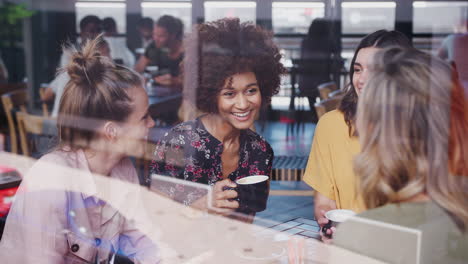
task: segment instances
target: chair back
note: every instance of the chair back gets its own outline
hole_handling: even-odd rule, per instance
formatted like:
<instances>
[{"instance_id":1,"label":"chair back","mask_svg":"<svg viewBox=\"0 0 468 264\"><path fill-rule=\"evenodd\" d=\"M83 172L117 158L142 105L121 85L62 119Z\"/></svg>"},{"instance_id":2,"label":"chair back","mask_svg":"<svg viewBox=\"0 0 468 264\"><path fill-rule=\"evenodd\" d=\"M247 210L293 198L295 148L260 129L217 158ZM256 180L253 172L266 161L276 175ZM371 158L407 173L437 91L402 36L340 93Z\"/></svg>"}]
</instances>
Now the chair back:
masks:
<instances>
[{"instance_id":1,"label":"chair back","mask_svg":"<svg viewBox=\"0 0 468 264\"><path fill-rule=\"evenodd\" d=\"M0 83L0 95L11 92L17 90L21 89L25 89L26 88L26 84L24 83Z\"/></svg>"},{"instance_id":2,"label":"chair back","mask_svg":"<svg viewBox=\"0 0 468 264\"><path fill-rule=\"evenodd\" d=\"M13 113L14 109L25 113L27 112L26 108L28 101L28 96L27 91L24 87L23 89L16 90L2 95L1 98L3 106L7 119L9 129L10 141L11 153L18 153L18 148L17 127L16 129Z\"/></svg>"},{"instance_id":3,"label":"chair back","mask_svg":"<svg viewBox=\"0 0 468 264\"><path fill-rule=\"evenodd\" d=\"M330 94L331 93L337 90L338 90L338 88L335 82L328 82L318 85L317 87L319 91L320 97L323 100L328 99Z\"/></svg>"},{"instance_id":4,"label":"chair back","mask_svg":"<svg viewBox=\"0 0 468 264\"><path fill-rule=\"evenodd\" d=\"M345 92L345 91L339 89L334 91L328 94L329 98L337 97L341 97L344 96Z\"/></svg>"},{"instance_id":5,"label":"chair back","mask_svg":"<svg viewBox=\"0 0 468 264\"><path fill-rule=\"evenodd\" d=\"M54 120L50 118L42 116L32 115L25 112L16 112L16 116L20 138L21 148L23 155L28 156L32 156L33 148L35 147L32 140L29 140L28 135L44 136L44 128L47 122L54 122Z\"/></svg>"},{"instance_id":6,"label":"chair back","mask_svg":"<svg viewBox=\"0 0 468 264\"><path fill-rule=\"evenodd\" d=\"M339 105L342 98L342 96L337 96L319 102L314 105L315 107L316 112L319 119L326 113L333 110L337 109Z\"/></svg>"}]
</instances>

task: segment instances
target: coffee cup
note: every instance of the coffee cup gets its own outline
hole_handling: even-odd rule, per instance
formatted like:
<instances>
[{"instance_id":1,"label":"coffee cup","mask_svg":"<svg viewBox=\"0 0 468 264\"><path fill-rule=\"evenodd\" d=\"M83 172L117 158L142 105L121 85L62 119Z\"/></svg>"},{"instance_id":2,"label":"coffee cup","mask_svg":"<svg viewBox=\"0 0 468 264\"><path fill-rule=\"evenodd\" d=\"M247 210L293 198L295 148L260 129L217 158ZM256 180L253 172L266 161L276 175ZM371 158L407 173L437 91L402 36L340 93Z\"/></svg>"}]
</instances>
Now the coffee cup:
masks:
<instances>
[{"instance_id":1,"label":"coffee cup","mask_svg":"<svg viewBox=\"0 0 468 264\"><path fill-rule=\"evenodd\" d=\"M237 185L234 189L238 194L236 199L239 203L239 210L244 211L248 211L259 212L265 210L266 208L269 191L269 177L264 175L255 175L246 177L236 180Z\"/></svg>"},{"instance_id":2,"label":"coffee cup","mask_svg":"<svg viewBox=\"0 0 468 264\"><path fill-rule=\"evenodd\" d=\"M325 217L330 221L327 224L322 227L322 231L325 236L330 237L332 237L326 233L331 227L335 227L340 223L345 221L356 214L355 212L351 210L341 209L334 209L336 210L331 210L325 213Z\"/></svg>"}]
</instances>

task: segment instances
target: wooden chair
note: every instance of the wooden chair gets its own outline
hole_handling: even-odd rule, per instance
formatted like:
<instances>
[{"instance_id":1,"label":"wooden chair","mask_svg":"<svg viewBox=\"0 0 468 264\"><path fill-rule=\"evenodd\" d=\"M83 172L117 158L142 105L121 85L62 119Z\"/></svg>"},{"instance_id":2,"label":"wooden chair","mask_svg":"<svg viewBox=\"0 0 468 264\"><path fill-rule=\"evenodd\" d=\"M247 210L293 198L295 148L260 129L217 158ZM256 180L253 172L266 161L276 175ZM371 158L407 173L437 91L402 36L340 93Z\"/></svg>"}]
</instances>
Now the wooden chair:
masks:
<instances>
[{"instance_id":1,"label":"wooden chair","mask_svg":"<svg viewBox=\"0 0 468 264\"><path fill-rule=\"evenodd\" d=\"M13 112L15 110L26 113L27 112L26 108L28 100L28 95L26 89L21 89L1 95L1 97L3 106L7 119L9 129L11 152L18 154L18 147L17 130L14 119Z\"/></svg>"},{"instance_id":2,"label":"wooden chair","mask_svg":"<svg viewBox=\"0 0 468 264\"><path fill-rule=\"evenodd\" d=\"M326 83L321 84L316 88L318 88L320 96L321 99L324 100L329 98L329 94L334 91L338 90L338 88L335 82L328 82Z\"/></svg>"},{"instance_id":3,"label":"wooden chair","mask_svg":"<svg viewBox=\"0 0 468 264\"><path fill-rule=\"evenodd\" d=\"M41 98L42 104L42 108L43 114L45 117L49 117L50 115L47 104L44 100L45 96L45 92L47 88L48 87L41 87L39 90L40 100Z\"/></svg>"},{"instance_id":4,"label":"wooden chair","mask_svg":"<svg viewBox=\"0 0 468 264\"><path fill-rule=\"evenodd\" d=\"M342 96L336 96L322 101L315 104L315 108L318 118L319 118L325 114L325 113L333 110L337 108L342 98Z\"/></svg>"},{"instance_id":5,"label":"wooden chair","mask_svg":"<svg viewBox=\"0 0 468 264\"><path fill-rule=\"evenodd\" d=\"M23 155L28 156L32 156L33 151L36 146L33 144L33 140L29 140L28 135L45 136L50 136L44 133L46 122L55 123L54 119L48 117L33 115L29 114L25 112L16 112L16 116L20 138L21 148Z\"/></svg>"},{"instance_id":6,"label":"wooden chair","mask_svg":"<svg viewBox=\"0 0 468 264\"><path fill-rule=\"evenodd\" d=\"M21 89L25 89L26 88L26 84L24 83L0 83L0 95L11 92L17 90Z\"/></svg>"},{"instance_id":7,"label":"wooden chair","mask_svg":"<svg viewBox=\"0 0 468 264\"><path fill-rule=\"evenodd\" d=\"M26 87L25 83L0 83L0 96L7 93L26 88ZM0 108L0 125L1 123L0 129L0 133L7 134L8 132L7 120L6 113L5 114L3 108L4 107Z\"/></svg>"},{"instance_id":8,"label":"wooden chair","mask_svg":"<svg viewBox=\"0 0 468 264\"><path fill-rule=\"evenodd\" d=\"M337 97L341 97L344 96L345 92L342 90L336 90L334 91L329 94L329 98Z\"/></svg>"}]
</instances>

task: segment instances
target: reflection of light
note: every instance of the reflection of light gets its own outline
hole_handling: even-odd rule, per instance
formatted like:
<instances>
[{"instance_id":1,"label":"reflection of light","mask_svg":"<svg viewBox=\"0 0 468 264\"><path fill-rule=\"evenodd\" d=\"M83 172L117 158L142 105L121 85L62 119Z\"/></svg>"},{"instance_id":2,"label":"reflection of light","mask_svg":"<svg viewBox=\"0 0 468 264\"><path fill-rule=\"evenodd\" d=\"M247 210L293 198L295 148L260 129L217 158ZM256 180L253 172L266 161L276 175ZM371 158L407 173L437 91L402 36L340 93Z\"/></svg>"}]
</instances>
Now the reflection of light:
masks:
<instances>
[{"instance_id":1,"label":"reflection of light","mask_svg":"<svg viewBox=\"0 0 468 264\"><path fill-rule=\"evenodd\" d=\"M144 2L140 4L142 8L191 8L192 6L192 4L188 2L178 2L180 3L174 2Z\"/></svg>"},{"instance_id":2,"label":"reflection of light","mask_svg":"<svg viewBox=\"0 0 468 264\"><path fill-rule=\"evenodd\" d=\"M359 12L353 12L352 14L351 12L350 18L350 22L353 24L360 24L361 22L361 16Z\"/></svg>"},{"instance_id":3,"label":"reflection of light","mask_svg":"<svg viewBox=\"0 0 468 264\"><path fill-rule=\"evenodd\" d=\"M114 3L96 2L79 2L75 3L75 5L76 8L125 8L127 4L123 3Z\"/></svg>"},{"instance_id":4,"label":"reflection of light","mask_svg":"<svg viewBox=\"0 0 468 264\"><path fill-rule=\"evenodd\" d=\"M256 6L256 2L250 1L240 1L236 2L232 1L208 1L204 2L204 7L207 8L227 8L225 7L232 8L255 8Z\"/></svg>"},{"instance_id":5,"label":"reflection of light","mask_svg":"<svg viewBox=\"0 0 468 264\"><path fill-rule=\"evenodd\" d=\"M342 4L342 8L394 8L396 7L396 3L394 2L343 2Z\"/></svg>"},{"instance_id":6,"label":"reflection of light","mask_svg":"<svg viewBox=\"0 0 468 264\"><path fill-rule=\"evenodd\" d=\"M99 2L124 2L127 0L99 0ZM80 0L77 2L96 2L96 0Z\"/></svg>"},{"instance_id":7,"label":"reflection of light","mask_svg":"<svg viewBox=\"0 0 468 264\"><path fill-rule=\"evenodd\" d=\"M418 1L420 2L415 1L417 2L413 2L413 7L416 8L423 8L427 7L427 2L423 1Z\"/></svg>"},{"instance_id":8,"label":"reflection of light","mask_svg":"<svg viewBox=\"0 0 468 264\"><path fill-rule=\"evenodd\" d=\"M463 7L468 6L468 4L465 2L445 2L447 1L441 2L434 2L420 1L417 1L413 2L413 7L416 8L436 7Z\"/></svg>"},{"instance_id":9,"label":"reflection of light","mask_svg":"<svg viewBox=\"0 0 468 264\"><path fill-rule=\"evenodd\" d=\"M273 2L272 6L274 7L272 8L324 8L325 4L322 2Z\"/></svg>"}]
</instances>

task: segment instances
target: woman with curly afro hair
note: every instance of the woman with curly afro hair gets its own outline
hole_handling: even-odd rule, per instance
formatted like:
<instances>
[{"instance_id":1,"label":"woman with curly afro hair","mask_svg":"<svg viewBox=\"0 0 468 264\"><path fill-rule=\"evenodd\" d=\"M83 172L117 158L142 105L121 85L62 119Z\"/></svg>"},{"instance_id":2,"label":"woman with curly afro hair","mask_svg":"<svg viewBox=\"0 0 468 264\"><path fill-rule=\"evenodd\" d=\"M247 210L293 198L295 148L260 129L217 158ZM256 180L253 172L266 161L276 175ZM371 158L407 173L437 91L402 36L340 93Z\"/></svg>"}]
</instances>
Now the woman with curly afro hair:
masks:
<instances>
[{"instance_id":1,"label":"woman with curly afro hair","mask_svg":"<svg viewBox=\"0 0 468 264\"><path fill-rule=\"evenodd\" d=\"M236 186L235 181L246 176L257 175L270 175L273 161L273 150L263 138L250 129L261 108L269 104L272 96L277 93L280 85L280 75L286 71L280 62L281 56L273 41L270 33L251 23L240 23L238 19L223 19L198 25L187 42L186 50L187 54L183 62L185 83L184 94L185 99L191 99L196 109L205 113L196 119L179 124L168 132L158 143L155 150L155 156L151 166L151 173L169 176L184 180L206 184L213 186L212 203L208 205L205 195L185 190L182 186L170 187L159 184L156 188L174 199L197 208L205 209L210 208L217 213L228 216L240 216L234 212L250 216L244 219L251 221L255 211L244 205L240 206L236 198L238 194L232 188Z\"/></svg>"}]
</instances>

